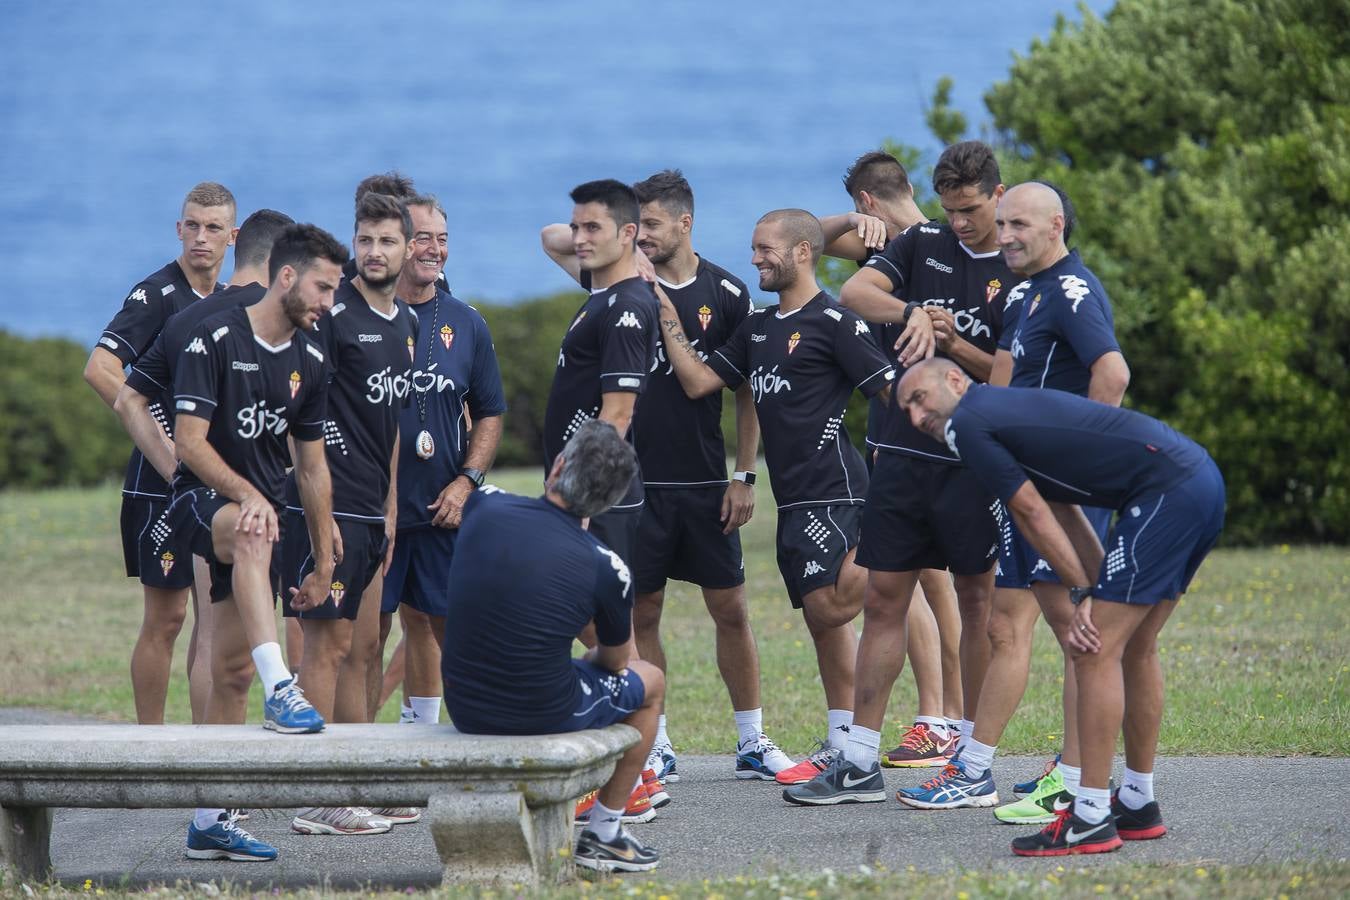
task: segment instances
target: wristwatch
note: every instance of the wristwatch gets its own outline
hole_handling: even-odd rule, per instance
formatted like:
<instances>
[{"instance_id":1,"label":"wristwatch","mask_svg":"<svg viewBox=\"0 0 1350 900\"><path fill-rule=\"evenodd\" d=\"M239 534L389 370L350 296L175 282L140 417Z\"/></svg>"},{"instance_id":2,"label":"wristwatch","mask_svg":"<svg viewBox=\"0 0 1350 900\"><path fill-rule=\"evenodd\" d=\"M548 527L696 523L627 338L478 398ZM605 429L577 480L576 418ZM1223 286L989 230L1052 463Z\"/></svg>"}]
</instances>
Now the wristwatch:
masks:
<instances>
[{"instance_id":1,"label":"wristwatch","mask_svg":"<svg viewBox=\"0 0 1350 900\"><path fill-rule=\"evenodd\" d=\"M1092 588L1091 586L1084 586L1080 587L1069 587L1069 598L1072 605L1076 606L1080 604L1083 599L1090 595Z\"/></svg>"},{"instance_id":2,"label":"wristwatch","mask_svg":"<svg viewBox=\"0 0 1350 900\"><path fill-rule=\"evenodd\" d=\"M756 481L756 473L752 471L735 471L732 476L733 480L742 482L753 487Z\"/></svg>"},{"instance_id":3,"label":"wristwatch","mask_svg":"<svg viewBox=\"0 0 1350 900\"><path fill-rule=\"evenodd\" d=\"M485 481L485 473L478 469L470 467L461 468L459 475L468 478L473 484L476 489L482 487Z\"/></svg>"}]
</instances>

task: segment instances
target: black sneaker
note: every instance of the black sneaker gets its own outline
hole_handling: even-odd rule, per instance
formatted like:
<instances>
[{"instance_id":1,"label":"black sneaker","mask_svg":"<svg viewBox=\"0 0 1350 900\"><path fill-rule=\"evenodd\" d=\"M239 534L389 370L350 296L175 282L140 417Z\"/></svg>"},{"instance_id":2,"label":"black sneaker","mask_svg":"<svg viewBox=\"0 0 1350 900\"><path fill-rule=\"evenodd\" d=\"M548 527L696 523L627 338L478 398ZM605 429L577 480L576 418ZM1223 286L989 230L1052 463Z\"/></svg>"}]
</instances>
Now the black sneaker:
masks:
<instances>
[{"instance_id":1,"label":"black sneaker","mask_svg":"<svg viewBox=\"0 0 1350 900\"><path fill-rule=\"evenodd\" d=\"M622 827L613 842L603 842L589 829L582 830L578 838L574 857L575 865L599 871L616 871L639 872L654 870L659 862L659 853L654 849L643 846Z\"/></svg>"},{"instance_id":2,"label":"black sneaker","mask_svg":"<svg viewBox=\"0 0 1350 900\"><path fill-rule=\"evenodd\" d=\"M1118 849L1122 844L1111 815L1096 825L1089 824L1072 813L1071 808L1066 808L1059 813L1054 821L1037 834L1013 839L1011 846L1012 852L1019 856L1034 857L1105 853Z\"/></svg>"},{"instance_id":3,"label":"black sneaker","mask_svg":"<svg viewBox=\"0 0 1350 900\"><path fill-rule=\"evenodd\" d=\"M858 802L882 802L885 798L885 784L878 764L874 763L870 771L861 769L850 763L840 753L826 769L809 781L786 788L783 792L783 797L787 802L800 805L829 805Z\"/></svg>"},{"instance_id":4,"label":"black sneaker","mask_svg":"<svg viewBox=\"0 0 1350 900\"><path fill-rule=\"evenodd\" d=\"M1160 812L1160 807L1156 801L1151 801L1139 809L1133 811L1119 800L1119 790L1111 796L1111 811L1118 834L1122 840L1149 840L1159 838L1167 833L1167 829L1163 822Z\"/></svg>"}]
</instances>

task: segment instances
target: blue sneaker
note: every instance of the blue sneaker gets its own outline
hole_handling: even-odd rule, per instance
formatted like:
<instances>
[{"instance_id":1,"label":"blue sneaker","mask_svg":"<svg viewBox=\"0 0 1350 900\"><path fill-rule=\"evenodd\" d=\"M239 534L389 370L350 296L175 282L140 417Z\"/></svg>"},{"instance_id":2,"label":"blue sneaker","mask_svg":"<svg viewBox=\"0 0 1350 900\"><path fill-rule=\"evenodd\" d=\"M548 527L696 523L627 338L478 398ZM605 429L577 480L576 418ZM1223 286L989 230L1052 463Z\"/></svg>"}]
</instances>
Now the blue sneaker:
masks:
<instances>
[{"instance_id":1,"label":"blue sneaker","mask_svg":"<svg viewBox=\"0 0 1350 900\"><path fill-rule=\"evenodd\" d=\"M1013 787L1013 793L1026 794L1034 793L1041 780L1051 773L1060 762L1061 755L1057 754L1053 761L1047 764L1042 774L1028 781L1015 783Z\"/></svg>"},{"instance_id":2,"label":"blue sneaker","mask_svg":"<svg viewBox=\"0 0 1350 900\"><path fill-rule=\"evenodd\" d=\"M264 728L287 734L314 733L321 731L324 727L325 723L322 717L304 697L302 691L293 678L279 683L272 697L264 702Z\"/></svg>"},{"instance_id":3,"label":"blue sneaker","mask_svg":"<svg viewBox=\"0 0 1350 900\"><path fill-rule=\"evenodd\" d=\"M739 779L757 779L774 781L778 772L782 771L794 765L793 760L789 757L764 733L760 733L757 737L738 744L735 766L735 777Z\"/></svg>"},{"instance_id":4,"label":"blue sneaker","mask_svg":"<svg viewBox=\"0 0 1350 900\"><path fill-rule=\"evenodd\" d=\"M237 825L227 814L206 830L198 829L194 822L189 825L186 854L188 859L246 861L268 861L276 859L278 852L274 847L256 839Z\"/></svg>"},{"instance_id":5,"label":"blue sneaker","mask_svg":"<svg viewBox=\"0 0 1350 900\"><path fill-rule=\"evenodd\" d=\"M991 772L987 770L976 777L967 774L962 760L957 755L946 765L938 776L915 788L902 789L897 792L897 800L909 806L920 809L949 809L966 807L977 808L997 806L998 798Z\"/></svg>"}]
</instances>

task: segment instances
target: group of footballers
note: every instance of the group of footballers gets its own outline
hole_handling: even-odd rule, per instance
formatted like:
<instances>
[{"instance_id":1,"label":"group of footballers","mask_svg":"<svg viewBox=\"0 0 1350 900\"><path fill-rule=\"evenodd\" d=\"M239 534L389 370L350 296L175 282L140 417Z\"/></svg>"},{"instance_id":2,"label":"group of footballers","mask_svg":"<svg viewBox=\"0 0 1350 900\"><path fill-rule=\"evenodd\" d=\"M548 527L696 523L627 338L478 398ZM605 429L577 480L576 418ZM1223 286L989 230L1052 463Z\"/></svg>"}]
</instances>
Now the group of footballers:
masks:
<instances>
[{"instance_id":1,"label":"group of footballers","mask_svg":"<svg viewBox=\"0 0 1350 900\"><path fill-rule=\"evenodd\" d=\"M818 217L800 209L774 209L754 225L751 262L775 305L757 306L743 281L693 251L694 194L677 170L630 185L607 179L575 188L571 221L542 229L543 250L589 293L561 341L543 426L545 499L590 533L581 545L550 508L490 502L480 490L496 452L505 405L495 350L483 319L445 287L446 214L401 175L371 176L357 187L352 254L326 231L262 209L236 229L234 200L221 185L201 184L187 196L178 226L183 255L135 287L91 354L85 377L122 418L137 447L128 470L121 523L127 567L145 586L145 620L131 665L139 720L161 722L173 642L183 622L196 558L202 571L190 657L194 721L240 723L255 669L265 688L264 725L282 732L315 732L327 721L371 721L382 698L383 641L396 610L405 628L405 721L436 723L442 696L460 730L527 734L627 721L643 734L607 784L578 805L577 864L608 870L650 870L660 856L620 826L651 819L680 773L663 710L666 662L659 629L668 578L701 586L737 734L734 776L780 783L786 802L808 806L885 800L881 765L940 770L896 797L919 810L998 806L991 760L1027 685L1033 628L1043 614L1064 650L1064 747L1043 775L1013 789L1028 796L993 811L1003 823L1046 826L1012 842L1016 855L1092 854L1165 834L1151 775L1163 700L1155 637L1223 526L1223 481L1202 448L1158 422L1119 408L1130 378L1103 286L1066 243L1075 221L1068 197L1038 181L1004 189L992 149L973 140L946 148L932 177L947 223L926 221L903 166L881 151L860 156L844 177L853 211ZM757 648L749 622L738 528L752 517L760 437L777 507L777 560L784 584L814 643L827 707L824 740L796 763L763 732ZM199 809L188 832L190 858L270 859L277 851L238 827L239 811ZM368 834L417 819L417 809L303 809L292 824L301 833ZM918 714L895 748L882 752L881 733L891 690L908 654L918 687ZM547 656L574 632L591 650L570 678L520 678L532 647ZM865 456L853 448L842 418L855 389L871 399ZM823 253L858 262L836 301L816 281ZM723 388L734 391L738 450L730 479L720 425ZM303 634L288 667L275 630L274 596ZM1119 790L1110 792L1112 757L1123 724L1126 758ZM631 444L636 466L605 443L594 422ZM228 244L235 243L235 271L227 287L216 282ZM558 543L510 541L532 522ZM511 607L519 592L545 602ZM613 490L589 483L610 472Z\"/></svg>"}]
</instances>

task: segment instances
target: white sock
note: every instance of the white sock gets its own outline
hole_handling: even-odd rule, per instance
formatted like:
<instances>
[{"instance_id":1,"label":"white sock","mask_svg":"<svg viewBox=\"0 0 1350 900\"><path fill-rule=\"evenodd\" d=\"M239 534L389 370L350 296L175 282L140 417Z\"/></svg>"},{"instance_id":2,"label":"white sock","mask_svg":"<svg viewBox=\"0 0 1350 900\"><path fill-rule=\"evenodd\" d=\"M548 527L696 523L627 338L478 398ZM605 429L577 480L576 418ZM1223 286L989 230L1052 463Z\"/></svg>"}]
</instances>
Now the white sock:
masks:
<instances>
[{"instance_id":1,"label":"white sock","mask_svg":"<svg viewBox=\"0 0 1350 900\"><path fill-rule=\"evenodd\" d=\"M415 724L428 725L438 724L441 707L441 696L433 697L410 697L409 701L413 714Z\"/></svg>"},{"instance_id":2,"label":"white sock","mask_svg":"<svg viewBox=\"0 0 1350 900\"><path fill-rule=\"evenodd\" d=\"M967 774L972 777L980 775L988 771L992 763L997 747L984 744L969 737L962 751L961 760Z\"/></svg>"},{"instance_id":3,"label":"white sock","mask_svg":"<svg viewBox=\"0 0 1350 900\"><path fill-rule=\"evenodd\" d=\"M1108 788L1089 788L1080 786L1073 809L1076 816L1089 824L1095 825L1104 821L1110 813L1110 793Z\"/></svg>"},{"instance_id":4,"label":"white sock","mask_svg":"<svg viewBox=\"0 0 1350 900\"><path fill-rule=\"evenodd\" d=\"M621 824L623 809L611 809L602 805L597 798L591 810L587 829L596 835L601 841L612 842L618 835Z\"/></svg>"},{"instance_id":5,"label":"white sock","mask_svg":"<svg viewBox=\"0 0 1350 900\"><path fill-rule=\"evenodd\" d=\"M401 701L400 724L412 724L415 720L415 716L413 708L405 701Z\"/></svg>"},{"instance_id":6,"label":"white sock","mask_svg":"<svg viewBox=\"0 0 1350 900\"><path fill-rule=\"evenodd\" d=\"M277 685L292 678L291 674L284 661L278 642L265 642L253 648L251 654L259 677L264 688L266 698L270 699L275 692Z\"/></svg>"},{"instance_id":7,"label":"white sock","mask_svg":"<svg viewBox=\"0 0 1350 900\"><path fill-rule=\"evenodd\" d=\"M1131 810L1138 810L1154 800L1153 787L1153 773L1139 773L1127 767L1124 770L1122 785L1118 793L1121 803Z\"/></svg>"},{"instance_id":8,"label":"white sock","mask_svg":"<svg viewBox=\"0 0 1350 900\"><path fill-rule=\"evenodd\" d=\"M1070 766L1061 761L1058 765L1064 782L1065 788L1070 794L1076 797L1080 795L1081 767Z\"/></svg>"},{"instance_id":9,"label":"white sock","mask_svg":"<svg viewBox=\"0 0 1350 900\"><path fill-rule=\"evenodd\" d=\"M962 718L959 722L959 738L956 750L960 751L965 747L970 740L973 733L974 723L970 720Z\"/></svg>"},{"instance_id":10,"label":"white sock","mask_svg":"<svg viewBox=\"0 0 1350 900\"><path fill-rule=\"evenodd\" d=\"M654 746L660 747L670 745L670 741L667 734L667 718L665 714L660 714L658 717L657 731L654 739Z\"/></svg>"},{"instance_id":11,"label":"white sock","mask_svg":"<svg viewBox=\"0 0 1350 900\"><path fill-rule=\"evenodd\" d=\"M197 808L194 814L193 821L196 828L200 830L205 830L211 828L220 821L220 817L226 814L226 810L217 808Z\"/></svg>"},{"instance_id":12,"label":"white sock","mask_svg":"<svg viewBox=\"0 0 1350 900\"><path fill-rule=\"evenodd\" d=\"M944 717L945 724L950 733L956 734L960 733L961 720L952 718Z\"/></svg>"},{"instance_id":13,"label":"white sock","mask_svg":"<svg viewBox=\"0 0 1350 900\"><path fill-rule=\"evenodd\" d=\"M877 768L879 763L880 732L854 723L850 727L844 752L845 759L851 764L863 771L870 771Z\"/></svg>"},{"instance_id":14,"label":"white sock","mask_svg":"<svg viewBox=\"0 0 1350 900\"><path fill-rule=\"evenodd\" d=\"M759 735L763 732L761 707L749 710L734 711L734 718L738 733L738 748L742 747L751 742L758 742Z\"/></svg>"},{"instance_id":15,"label":"white sock","mask_svg":"<svg viewBox=\"0 0 1350 900\"><path fill-rule=\"evenodd\" d=\"M924 716L916 716L915 720L915 724L925 724L937 739L942 740L947 740L950 735L948 728L947 720L942 717Z\"/></svg>"},{"instance_id":16,"label":"white sock","mask_svg":"<svg viewBox=\"0 0 1350 900\"><path fill-rule=\"evenodd\" d=\"M827 714L828 729L827 742L830 747L843 751L847 743L849 732L853 717L853 710L828 709Z\"/></svg>"}]
</instances>

